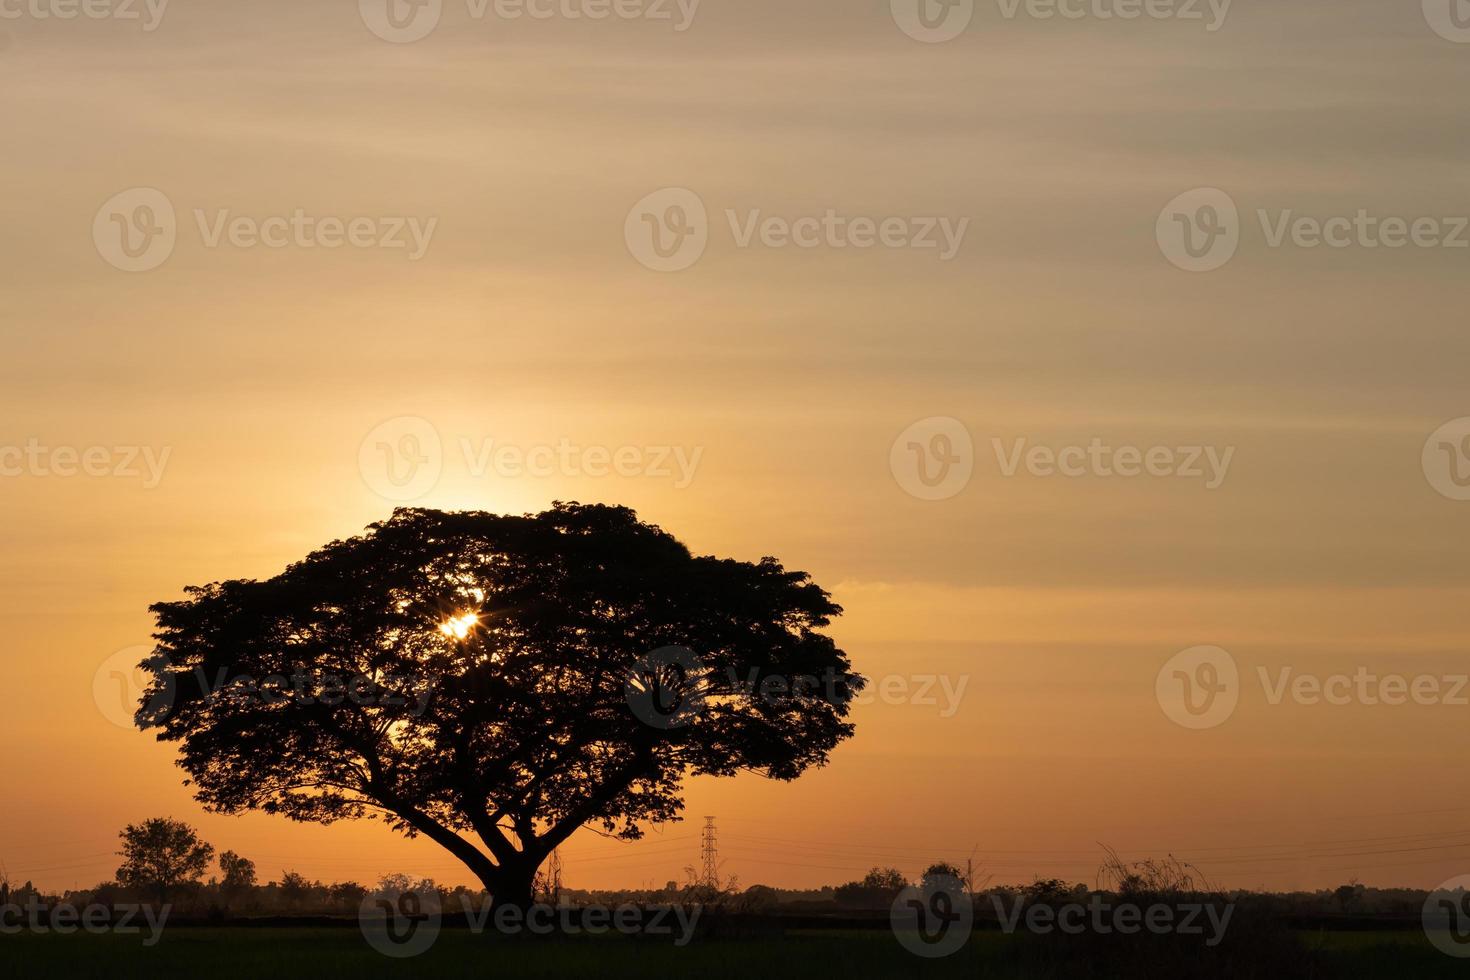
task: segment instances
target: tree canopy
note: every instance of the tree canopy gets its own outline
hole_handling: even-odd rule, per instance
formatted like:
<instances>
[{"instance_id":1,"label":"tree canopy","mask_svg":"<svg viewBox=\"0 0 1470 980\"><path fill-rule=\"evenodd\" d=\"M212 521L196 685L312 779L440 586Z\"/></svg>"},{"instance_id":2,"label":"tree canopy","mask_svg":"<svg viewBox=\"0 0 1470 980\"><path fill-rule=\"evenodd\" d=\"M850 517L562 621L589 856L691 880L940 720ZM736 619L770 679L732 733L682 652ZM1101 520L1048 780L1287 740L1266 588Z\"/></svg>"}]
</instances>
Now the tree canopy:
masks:
<instances>
[{"instance_id":1,"label":"tree canopy","mask_svg":"<svg viewBox=\"0 0 1470 980\"><path fill-rule=\"evenodd\" d=\"M129 825L121 832L123 864L116 873L117 881L124 886L155 892L160 901L165 901L169 893L182 886L196 884L209 865L214 853L212 845L201 841L194 829L182 822L166 818L152 818L138 825Z\"/></svg>"},{"instance_id":2,"label":"tree canopy","mask_svg":"<svg viewBox=\"0 0 1470 980\"><path fill-rule=\"evenodd\" d=\"M843 652L821 631L841 610L808 576L767 557L756 563L695 556L673 536L617 506L559 504L544 513L518 516L403 508L354 539L335 541L266 581L235 580L188 588L184 600L152 606L159 628L136 723L181 746L180 763L207 809L230 813L257 809L317 823L378 814L403 833L429 836L463 861L499 900L526 902L535 870L550 852L583 824L610 836L636 840L647 824L678 819L688 774L729 776L745 769L786 781L828 761L831 750L854 730L846 715L862 683ZM653 725L631 697L668 665L650 654L677 649L678 697L696 708L673 723Z\"/></svg>"}]
</instances>

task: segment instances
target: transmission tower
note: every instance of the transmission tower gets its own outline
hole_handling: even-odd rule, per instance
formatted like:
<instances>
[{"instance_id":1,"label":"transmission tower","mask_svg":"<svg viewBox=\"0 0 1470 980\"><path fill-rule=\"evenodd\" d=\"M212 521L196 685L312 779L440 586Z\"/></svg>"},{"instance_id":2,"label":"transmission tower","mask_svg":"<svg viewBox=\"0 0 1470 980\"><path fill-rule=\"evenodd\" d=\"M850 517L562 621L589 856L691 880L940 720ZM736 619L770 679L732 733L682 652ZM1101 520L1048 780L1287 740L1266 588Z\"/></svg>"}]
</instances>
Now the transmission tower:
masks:
<instances>
[{"instance_id":1,"label":"transmission tower","mask_svg":"<svg viewBox=\"0 0 1470 980\"><path fill-rule=\"evenodd\" d=\"M719 889L717 847L715 816L705 816L706 824L702 831L701 854L703 868L701 880L701 884L712 889Z\"/></svg>"}]
</instances>

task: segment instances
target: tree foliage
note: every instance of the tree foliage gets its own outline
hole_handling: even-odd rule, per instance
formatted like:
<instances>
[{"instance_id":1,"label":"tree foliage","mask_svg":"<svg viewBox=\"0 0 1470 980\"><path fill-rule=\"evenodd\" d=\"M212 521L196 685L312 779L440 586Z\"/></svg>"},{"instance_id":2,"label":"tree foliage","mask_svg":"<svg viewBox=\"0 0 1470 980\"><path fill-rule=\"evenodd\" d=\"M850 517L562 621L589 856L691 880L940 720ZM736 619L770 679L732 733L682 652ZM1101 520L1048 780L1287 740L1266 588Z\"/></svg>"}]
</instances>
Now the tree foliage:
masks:
<instances>
[{"instance_id":1,"label":"tree foliage","mask_svg":"<svg viewBox=\"0 0 1470 980\"><path fill-rule=\"evenodd\" d=\"M823 629L841 611L809 577L768 558L756 563L693 556L678 540L624 508L560 504L542 514L519 516L403 509L358 537L333 542L267 581L235 580L188 588L185 600L154 605L159 628L137 723L180 745L181 762L206 808L227 813L256 809L316 823L379 814L404 834L429 836L463 861L493 891L524 900L540 862L581 825L624 839L640 838L644 824L678 819L687 774L729 776L745 769L786 781L827 762L832 749L852 732L847 709L863 682ZM699 657L689 689L698 691L700 709L689 723L660 730L629 708L627 686L652 650L685 647Z\"/></svg>"},{"instance_id":2,"label":"tree foliage","mask_svg":"<svg viewBox=\"0 0 1470 980\"><path fill-rule=\"evenodd\" d=\"M167 818L152 818L139 825L128 825L120 834L123 843L121 852L124 862L115 875L122 886L150 891L164 902L171 892L183 886L196 884L209 865L214 853L213 846L200 840L195 830L185 823Z\"/></svg>"},{"instance_id":3,"label":"tree foliage","mask_svg":"<svg viewBox=\"0 0 1470 980\"><path fill-rule=\"evenodd\" d=\"M849 882L834 889L834 899L841 905L846 907L869 908L887 907L908 885L907 876L901 871L895 868L872 867L860 881Z\"/></svg>"},{"instance_id":4,"label":"tree foliage","mask_svg":"<svg viewBox=\"0 0 1470 980\"><path fill-rule=\"evenodd\" d=\"M253 861L239 856L236 852L227 850L220 855L219 864L221 875L220 887L227 893L249 889L255 885L257 880L256 866Z\"/></svg>"},{"instance_id":5,"label":"tree foliage","mask_svg":"<svg viewBox=\"0 0 1470 980\"><path fill-rule=\"evenodd\" d=\"M927 867L922 873L920 887L926 891L942 888L949 886L954 882L967 883L967 876L965 871L952 863L944 861L938 861Z\"/></svg>"}]
</instances>

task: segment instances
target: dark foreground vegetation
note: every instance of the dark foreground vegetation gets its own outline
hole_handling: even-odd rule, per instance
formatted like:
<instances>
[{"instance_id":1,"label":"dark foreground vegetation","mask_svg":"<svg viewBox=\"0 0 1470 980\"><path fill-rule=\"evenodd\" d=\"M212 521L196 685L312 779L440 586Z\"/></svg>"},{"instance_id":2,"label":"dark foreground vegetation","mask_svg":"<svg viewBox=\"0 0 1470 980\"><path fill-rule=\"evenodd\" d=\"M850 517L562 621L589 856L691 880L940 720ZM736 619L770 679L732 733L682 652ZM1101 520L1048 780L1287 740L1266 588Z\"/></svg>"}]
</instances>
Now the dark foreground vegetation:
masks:
<instances>
[{"instance_id":1,"label":"dark foreground vegetation","mask_svg":"<svg viewBox=\"0 0 1470 980\"><path fill-rule=\"evenodd\" d=\"M727 978L827 976L851 980L869 977L1099 978L1282 977L1344 978L1459 977L1470 975L1466 961L1453 959L1432 948L1421 932L1308 932L1284 930L1269 937L1248 937L1217 951L1157 936L1139 936L1126 943L1094 937L1012 936L993 929L978 929L959 953L940 959L920 959L902 947L886 928L827 930L762 928L759 935L702 936L685 947L619 936L525 939L474 934L464 929L446 929L429 951L412 959L387 959L368 946L351 922L338 927L292 928L273 927L175 928L154 948L144 948L138 939L114 935L22 935L0 939L0 958L10 976L44 978L145 978L206 976L211 978L310 977L320 980L432 976L438 978L529 977L694 977Z\"/></svg>"},{"instance_id":2,"label":"dark foreground vegetation","mask_svg":"<svg viewBox=\"0 0 1470 980\"><path fill-rule=\"evenodd\" d=\"M875 868L859 880L809 891L672 881L657 890L591 891L563 888L555 871L537 878L536 900L557 924L540 930L497 926L487 892L393 874L368 887L350 881L324 884L287 871L278 882L258 883L254 863L228 850L218 857L219 874L202 879L215 854L183 825L159 820L127 831L117 881L53 896L0 879L0 975L37 978L288 977L336 978L433 977L807 977L1115 978L1285 978L1470 977L1470 959L1449 955L1426 933L1425 908L1470 910L1470 895L1347 885L1328 891L1268 894L1218 889L1179 860L1125 862L1110 851L1092 886L1051 879L1012 886L990 884L951 864L935 862L913 881L896 868ZM1458 917L1433 934L1441 945L1470 955L1470 936ZM411 950L398 941L424 929L429 940ZM942 951L933 942L952 935L957 941Z\"/></svg>"}]
</instances>

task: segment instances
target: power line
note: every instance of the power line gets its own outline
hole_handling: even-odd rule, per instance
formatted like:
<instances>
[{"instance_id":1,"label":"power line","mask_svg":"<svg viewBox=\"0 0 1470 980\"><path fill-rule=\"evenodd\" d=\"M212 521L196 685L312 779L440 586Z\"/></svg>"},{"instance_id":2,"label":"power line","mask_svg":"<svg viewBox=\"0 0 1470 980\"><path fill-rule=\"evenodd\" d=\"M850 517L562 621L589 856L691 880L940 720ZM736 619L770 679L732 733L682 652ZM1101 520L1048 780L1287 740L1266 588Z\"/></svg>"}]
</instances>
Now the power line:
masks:
<instances>
[{"instance_id":1,"label":"power line","mask_svg":"<svg viewBox=\"0 0 1470 980\"><path fill-rule=\"evenodd\" d=\"M1129 847L1125 849L1133 852L1194 854L1225 852L1247 852L1265 849L1305 848L1312 852L1344 845L1371 843L1426 841L1448 837L1464 838L1470 831L1462 830L1356 838L1344 838L1310 841L1233 845ZM821 843L788 839L735 834L729 838L758 845L775 844L799 847L807 850L860 852L866 854L876 851L923 857L944 851L956 852L963 848L938 844L919 847L896 847L889 845ZM1073 856L1084 859L1097 855L1096 850L1060 849L987 849L982 852L988 854ZM1252 855L1244 853L1239 858L1281 859L1283 855ZM1460 846L1457 841L1436 845L1442 847Z\"/></svg>"}]
</instances>

